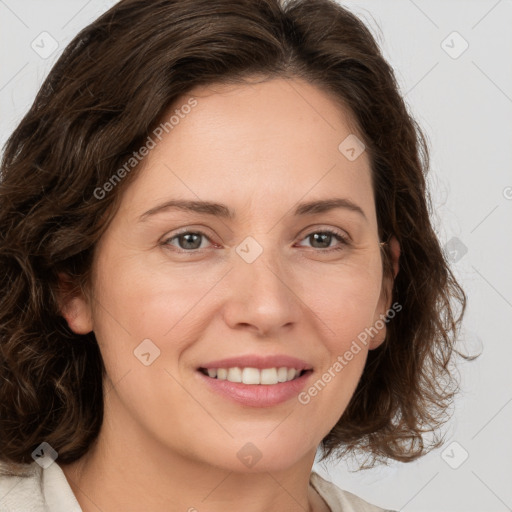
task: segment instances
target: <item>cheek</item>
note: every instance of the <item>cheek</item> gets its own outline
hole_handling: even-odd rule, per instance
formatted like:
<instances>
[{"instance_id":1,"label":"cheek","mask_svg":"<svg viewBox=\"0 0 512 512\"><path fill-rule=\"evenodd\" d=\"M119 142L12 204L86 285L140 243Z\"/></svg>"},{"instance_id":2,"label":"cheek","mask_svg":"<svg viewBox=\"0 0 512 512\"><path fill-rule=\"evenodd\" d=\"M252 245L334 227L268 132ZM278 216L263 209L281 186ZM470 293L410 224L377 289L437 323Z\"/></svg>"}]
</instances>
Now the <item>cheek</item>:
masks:
<instances>
[{"instance_id":1,"label":"cheek","mask_svg":"<svg viewBox=\"0 0 512 512\"><path fill-rule=\"evenodd\" d=\"M381 275L376 266L361 269L354 266L335 272L326 271L323 275L309 276L303 282L301 299L303 297L304 302L316 314L325 336L326 342L329 346L331 354L344 351L357 336L372 324L379 301L381 289Z\"/></svg>"},{"instance_id":2,"label":"cheek","mask_svg":"<svg viewBox=\"0 0 512 512\"><path fill-rule=\"evenodd\" d=\"M211 291L222 276L222 272L201 270L196 265L194 270L191 264L170 264L156 252L143 257L139 254L116 257L105 251L97 264L95 279L95 296L93 316L95 334L102 349L104 359L110 359L116 364L133 365L133 350L145 339L151 339L161 351L161 361L166 358L168 362L174 361L190 339L203 327L202 321L208 316L204 309L208 302L207 293Z\"/></svg>"},{"instance_id":3,"label":"cheek","mask_svg":"<svg viewBox=\"0 0 512 512\"><path fill-rule=\"evenodd\" d=\"M95 278L96 297L94 312L94 331L99 344L108 377L117 391L116 396L133 417L144 418L152 430L154 436L158 436L160 424L173 425L173 411L184 408L188 405L197 413L189 403L191 399L175 379L180 380L179 369L180 358L192 340L196 338L204 327L200 321L208 316L202 310L201 298L217 281L211 277L197 278L169 266L163 267L161 263L153 264L143 258L126 256L109 259L109 254L105 251L103 260L99 261ZM119 406L116 401L112 407L119 412ZM143 353L147 356L145 365Z\"/></svg>"},{"instance_id":4,"label":"cheek","mask_svg":"<svg viewBox=\"0 0 512 512\"><path fill-rule=\"evenodd\" d=\"M373 318L380 294L379 278L378 273L357 273L354 269L352 273L336 279L324 279L321 291L310 292L305 300L319 319L317 325L321 329L322 347L326 355L322 360L322 365L309 385L298 397L299 402L316 426L314 431L322 431L325 436L337 422L347 407L363 372L368 353L367 336L364 330L372 325Z\"/></svg>"}]
</instances>

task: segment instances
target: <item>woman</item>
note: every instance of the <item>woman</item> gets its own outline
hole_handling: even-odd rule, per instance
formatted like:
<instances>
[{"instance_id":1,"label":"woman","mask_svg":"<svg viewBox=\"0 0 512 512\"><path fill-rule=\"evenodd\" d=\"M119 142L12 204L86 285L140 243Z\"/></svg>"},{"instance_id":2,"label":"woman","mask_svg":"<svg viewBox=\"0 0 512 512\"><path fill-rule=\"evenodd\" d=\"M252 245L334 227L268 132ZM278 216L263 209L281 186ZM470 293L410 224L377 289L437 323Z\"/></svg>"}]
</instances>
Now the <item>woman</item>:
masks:
<instances>
[{"instance_id":1,"label":"woman","mask_svg":"<svg viewBox=\"0 0 512 512\"><path fill-rule=\"evenodd\" d=\"M392 72L367 28L347 10L328 0L279 1L123 0L85 29L68 46L43 85L31 109L10 138L4 152L0 198L1 331L0 452L4 475L0 480L0 510L151 511L247 510L383 511L324 480L311 470L318 447L325 457L359 452L367 458L365 466L387 459L413 461L438 443L423 441L423 433L436 433L456 387L447 369L465 303L464 293L450 272L430 222L425 178L429 155L421 132L407 111Z\"/></svg>"}]
</instances>

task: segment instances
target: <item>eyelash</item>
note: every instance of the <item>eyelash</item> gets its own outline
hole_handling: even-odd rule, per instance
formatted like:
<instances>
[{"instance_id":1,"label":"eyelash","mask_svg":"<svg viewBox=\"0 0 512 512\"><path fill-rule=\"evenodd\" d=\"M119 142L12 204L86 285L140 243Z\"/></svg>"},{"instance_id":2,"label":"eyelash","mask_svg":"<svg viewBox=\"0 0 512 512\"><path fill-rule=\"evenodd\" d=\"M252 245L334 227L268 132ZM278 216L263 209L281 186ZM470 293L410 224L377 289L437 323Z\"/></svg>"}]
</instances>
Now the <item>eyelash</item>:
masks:
<instances>
[{"instance_id":1,"label":"eyelash","mask_svg":"<svg viewBox=\"0 0 512 512\"><path fill-rule=\"evenodd\" d=\"M325 230L312 231L301 239L304 240L315 234L325 234L330 235L337 239L340 243L338 246L331 248L324 249L310 248L316 251L314 252L327 253L335 252L343 250L350 245L350 240L346 235L338 231L330 229L323 229ZM208 235L200 230L192 230L188 231L183 231L163 240L162 244L166 247L173 247L171 250L175 252L183 254L184 253L195 254L202 251L202 249L198 249L184 250L171 245L169 242L181 236L189 234L193 234L202 236L212 243Z\"/></svg>"}]
</instances>

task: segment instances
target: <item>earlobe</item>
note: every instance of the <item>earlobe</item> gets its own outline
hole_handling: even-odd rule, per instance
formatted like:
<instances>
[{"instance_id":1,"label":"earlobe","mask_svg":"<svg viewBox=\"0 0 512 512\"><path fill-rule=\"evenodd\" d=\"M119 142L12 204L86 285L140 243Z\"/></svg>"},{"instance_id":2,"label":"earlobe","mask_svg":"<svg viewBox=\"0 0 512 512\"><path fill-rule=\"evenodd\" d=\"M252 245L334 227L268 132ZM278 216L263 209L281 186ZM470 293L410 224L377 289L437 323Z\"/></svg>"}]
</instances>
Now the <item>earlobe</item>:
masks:
<instances>
[{"instance_id":1,"label":"earlobe","mask_svg":"<svg viewBox=\"0 0 512 512\"><path fill-rule=\"evenodd\" d=\"M368 347L369 345L369 350L373 350L377 348L384 343L384 342L386 338L386 327L384 326L379 332L379 334L374 336L369 342Z\"/></svg>"},{"instance_id":2,"label":"earlobe","mask_svg":"<svg viewBox=\"0 0 512 512\"><path fill-rule=\"evenodd\" d=\"M83 293L77 290L69 276L59 272L58 298L59 308L61 314L68 324L69 328L75 333L84 335L89 333L93 330L92 321L92 317L89 303Z\"/></svg>"}]
</instances>

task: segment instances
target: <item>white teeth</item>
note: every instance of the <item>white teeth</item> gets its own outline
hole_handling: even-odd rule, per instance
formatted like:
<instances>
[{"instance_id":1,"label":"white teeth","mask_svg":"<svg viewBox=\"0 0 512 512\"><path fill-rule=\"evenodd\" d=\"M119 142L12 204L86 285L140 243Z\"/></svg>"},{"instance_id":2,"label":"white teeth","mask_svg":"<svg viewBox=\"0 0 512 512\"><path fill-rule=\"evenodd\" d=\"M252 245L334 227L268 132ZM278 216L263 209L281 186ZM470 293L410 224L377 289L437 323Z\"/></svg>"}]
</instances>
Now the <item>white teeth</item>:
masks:
<instances>
[{"instance_id":1,"label":"white teeth","mask_svg":"<svg viewBox=\"0 0 512 512\"><path fill-rule=\"evenodd\" d=\"M262 369L261 372L261 384L270 385L279 383L278 382L277 372L276 368L270 368L268 369Z\"/></svg>"},{"instance_id":2,"label":"white teeth","mask_svg":"<svg viewBox=\"0 0 512 512\"><path fill-rule=\"evenodd\" d=\"M289 368L287 372L287 380L291 380L295 378L297 372L296 371L294 368Z\"/></svg>"},{"instance_id":3,"label":"white teeth","mask_svg":"<svg viewBox=\"0 0 512 512\"><path fill-rule=\"evenodd\" d=\"M260 369L249 367L244 368L236 367L224 368L208 369L207 373L210 378L216 378L220 380L225 380L236 383L242 383L250 385L255 385L259 384L266 385L273 385L293 380L301 375L301 371L294 368L280 367Z\"/></svg>"},{"instance_id":4,"label":"white teeth","mask_svg":"<svg viewBox=\"0 0 512 512\"><path fill-rule=\"evenodd\" d=\"M287 377L288 369L285 367L280 367L277 371L277 376L278 382L285 382L288 380Z\"/></svg>"},{"instance_id":5,"label":"white teeth","mask_svg":"<svg viewBox=\"0 0 512 512\"><path fill-rule=\"evenodd\" d=\"M242 382L245 384L260 384L260 372L258 369L254 368L244 368L242 372Z\"/></svg>"},{"instance_id":6,"label":"white teeth","mask_svg":"<svg viewBox=\"0 0 512 512\"><path fill-rule=\"evenodd\" d=\"M227 376L227 380L238 383L242 382L242 371L239 367L235 367L233 368L229 368L228 371Z\"/></svg>"}]
</instances>

